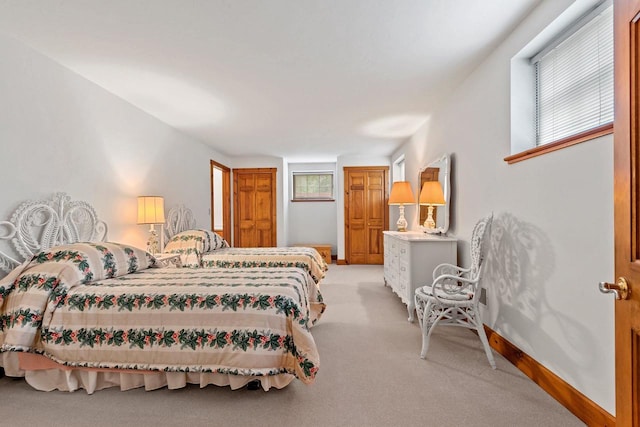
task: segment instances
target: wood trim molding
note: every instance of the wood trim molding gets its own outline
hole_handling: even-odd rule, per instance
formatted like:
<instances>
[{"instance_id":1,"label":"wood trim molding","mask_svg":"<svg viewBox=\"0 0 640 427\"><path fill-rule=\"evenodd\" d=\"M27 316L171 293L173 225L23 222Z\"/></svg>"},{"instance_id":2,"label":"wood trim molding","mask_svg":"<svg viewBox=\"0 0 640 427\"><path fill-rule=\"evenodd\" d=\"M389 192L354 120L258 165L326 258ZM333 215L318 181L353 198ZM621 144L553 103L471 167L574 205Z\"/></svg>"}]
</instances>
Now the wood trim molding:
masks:
<instances>
[{"instance_id":1,"label":"wood trim molding","mask_svg":"<svg viewBox=\"0 0 640 427\"><path fill-rule=\"evenodd\" d=\"M232 243L232 232L231 209L231 169L224 165L213 160L210 160L210 204L211 229L213 230L215 226L214 221L215 220L214 213L215 209L214 196L214 182L213 173L214 169L219 169L222 173L222 181L221 185L222 191L222 206L223 226L223 230L214 230L224 238L227 242Z\"/></svg>"},{"instance_id":2,"label":"wood trim molding","mask_svg":"<svg viewBox=\"0 0 640 427\"><path fill-rule=\"evenodd\" d=\"M484 324L485 330L490 344L493 349L504 357L534 382L581 420L589 426L607 426L612 427L616 425L615 417L596 404L576 389L490 328Z\"/></svg>"},{"instance_id":3,"label":"wood trim molding","mask_svg":"<svg viewBox=\"0 0 640 427\"><path fill-rule=\"evenodd\" d=\"M347 260L341 259L337 259L337 256L336 258L336 264L339 265L347 265L349 264L345 261Z\"/></svg>"},{"instance_id":4,"label":"wood trim molding","mask_svg":"<svg viewBox=\"0 0 640 427\"><path fill-rule=\"evenodd\" d=\"M337 200L333 199L291 199L290 201L295 203L296 202L334 202Z\"/></svg>"},{"instance_id":5,"label":"wood trim molding","mask_svg":"<svg viewBox=\"0 0 640 427\"><path fill-rule=\"evenodd\" d=\"M613 134L613 123L610 123L560 140L551 143L542 145L504 158L507 163L511 164L561 149L609 134Z\"/></svg>"}]
</instances>

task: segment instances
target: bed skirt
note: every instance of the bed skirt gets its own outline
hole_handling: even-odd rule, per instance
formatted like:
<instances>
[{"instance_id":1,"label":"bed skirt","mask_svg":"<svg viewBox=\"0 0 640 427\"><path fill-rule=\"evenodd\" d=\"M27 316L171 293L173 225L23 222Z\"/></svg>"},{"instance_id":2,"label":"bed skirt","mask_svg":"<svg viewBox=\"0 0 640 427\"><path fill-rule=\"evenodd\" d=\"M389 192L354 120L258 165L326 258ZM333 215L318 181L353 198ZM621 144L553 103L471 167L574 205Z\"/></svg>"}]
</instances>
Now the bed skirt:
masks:
<instances>
[{"instance_id":1,"label":"bed skirt","mask_svg":"<svg viewBox=\"0 0 640 427\"><path fill-rule=\"evenodd\" d=\"M89 394L102 389L119 386L122 391L143 387L148 391L164 388L175 389L183 388L188 384L199 384L202 389L208 385L225 386L230 386L232 390L242 388L252 381L259 380L262 388L267 391L272 387L279 389L286 387L295 377L290 374L282 374L271 376L244 376L214 373L180 372L161 372L153 371L133 372L126 370L110 369L78 368L68 367L57 363L43 356L29 353L13 352L0 353L0 366L4 367L6 376L17 377L24 377L27 383L35 389L42 391L51 391L56 390L72 392L82 388Z\"/></svg>"}]
</instances>

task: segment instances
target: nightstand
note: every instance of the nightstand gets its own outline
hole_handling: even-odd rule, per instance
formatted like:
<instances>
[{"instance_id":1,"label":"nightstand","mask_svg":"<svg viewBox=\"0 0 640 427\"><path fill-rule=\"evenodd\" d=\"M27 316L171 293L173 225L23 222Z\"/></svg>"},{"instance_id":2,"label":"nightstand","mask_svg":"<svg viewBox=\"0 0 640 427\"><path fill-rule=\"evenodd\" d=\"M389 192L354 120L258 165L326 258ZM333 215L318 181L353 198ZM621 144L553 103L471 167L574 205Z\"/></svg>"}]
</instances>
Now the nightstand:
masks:
<instances>
[{"instance_id":1,"label":"nightstand","mask_svg":"<svg viewBox=\"0 0 640 427\"><path fill-rule=\"evenodd\" d=\"M180 256L180 254L174 253L159 253L154 255L158 263L161 268L178 268L182 267Z\"/></svg>"},{"instance_id":2,"label":"nightstand","mask_svg":"<svg viewBox=\"0 0 640 427\"><path fill-rule=\"evenodd\" d=\"M293 246L304 247L310 247L316 249L323 259L328 265L332 263L331 252L331 244L296 244Z\"/></svg>"}]
</instances>

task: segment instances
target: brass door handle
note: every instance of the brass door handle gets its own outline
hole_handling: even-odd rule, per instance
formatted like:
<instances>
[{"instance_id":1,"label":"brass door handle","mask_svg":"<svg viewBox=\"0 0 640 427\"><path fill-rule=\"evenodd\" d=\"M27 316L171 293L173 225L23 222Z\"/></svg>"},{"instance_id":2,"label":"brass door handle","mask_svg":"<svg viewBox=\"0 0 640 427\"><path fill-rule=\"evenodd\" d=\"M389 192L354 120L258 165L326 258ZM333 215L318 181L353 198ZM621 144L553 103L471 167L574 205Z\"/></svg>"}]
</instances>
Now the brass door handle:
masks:
<instances>
[{"instance_id":1,"label":"brass door handle","mask_svg":"<svg viewBox=\"0 0 640 427\"><path fill-rule=\"evenodd\" d=\"M599 282L599 288L600 292L607 294L612 292L615 296L616 300L624 300L628 299L631 292L627 280L623 277L619 277L615 284L608 283L604 282Z\"/></svg>"}]
</instances>

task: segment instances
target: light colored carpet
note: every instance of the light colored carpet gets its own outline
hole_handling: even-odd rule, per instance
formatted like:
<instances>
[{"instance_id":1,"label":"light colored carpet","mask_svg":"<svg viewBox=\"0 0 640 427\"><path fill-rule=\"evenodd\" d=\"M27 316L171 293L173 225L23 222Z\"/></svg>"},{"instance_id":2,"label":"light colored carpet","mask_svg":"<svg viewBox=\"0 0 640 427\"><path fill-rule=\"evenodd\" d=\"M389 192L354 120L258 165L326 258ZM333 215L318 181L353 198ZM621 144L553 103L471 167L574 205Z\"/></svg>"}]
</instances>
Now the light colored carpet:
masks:
<instances>
[{"instance_id":1,"label":"light colored carpet","mask_svg":"<svg viewBox=\"0 0 640 427\"><path fill-rule=\"evenodd\" d=\"M0 378L0 425L99 426L125 425L148 426L189 425L198 426L444 426L579 426L584 424L527 378L502 357L496 354L497 371L491 370L476 334L464 329L441 327L434 332L427 360L419 359L421 340L419 326L407 322L407 309L384 283L382 266L338 266L333 264L320 286L328 309L312 331L320 351L321 365L315 384L308 387L296 380L283 390L262 391L236 390L211 386L201 389L194 385L176 391L165 389L149 392L139 389L124 392L111 388L88 395L84 392L39 392L32 389L21 379Z\"/></svg>"}]
</instances>

